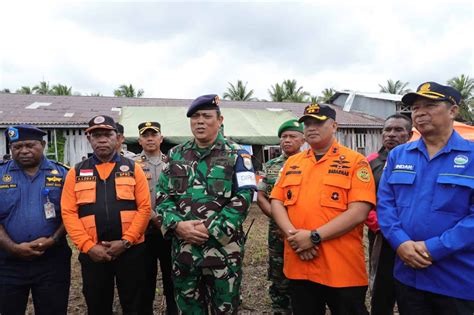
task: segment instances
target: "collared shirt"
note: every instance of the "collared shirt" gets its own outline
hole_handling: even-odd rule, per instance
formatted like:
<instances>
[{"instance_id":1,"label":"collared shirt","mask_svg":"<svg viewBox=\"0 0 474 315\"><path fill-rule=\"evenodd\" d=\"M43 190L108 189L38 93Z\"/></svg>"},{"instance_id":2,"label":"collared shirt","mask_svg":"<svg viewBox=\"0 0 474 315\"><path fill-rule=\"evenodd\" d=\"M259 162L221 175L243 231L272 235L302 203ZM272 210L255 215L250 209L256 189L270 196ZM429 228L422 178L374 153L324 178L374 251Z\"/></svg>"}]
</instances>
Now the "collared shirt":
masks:
<instances>
[{"instance_id":1,"label":"collared shirt","mask_svg":"<svg viewBox=\"0 0 474 315\"><path fill-rule=\"evenodd\" d=\"M156 203L156 186L160 175L166 160L166 156L162 153L157 157L149 158L143 150L139 155L135 156L134 159L142 168L147 178L150 194L151 199L152 211L155 211Z\"/></svg>"},{"instance_id":2,"label":"collared shirt","mask_svg":"<svg viewBox=\"0 0 474 315\"><path fill-rule=\"evenodd\" d=\"M285 162L287 161L288 157L286 154L282 153L281 155L275 158L268 161L264 164L262 179L257 186L258 191L264 191L267 197L269 197L280 172Z\"/></svg>"},{"instance_id":3,"label":"collared shirt","mask_svg":"<svg viewBox=\"0 0 474 315\"><path fill-rule=\"evenodd\" d=\"M424 241L433 259L433 265L423 269L413 269L407 266L397 257L394 272L395 278L407 285L418 289L463 299L474 300L474 142L463 139L455 130L445 147L430 159L423 139L396 147L390 152L379 188L377 208L379 223L383 233L395 250L406 240Z\"/></svg>"},{"instance_id":4,"label":"collared shirt","mask_svg":"<svg viewBox=\"0 0 474 315\"><path fill-rule=\"evenodd\" d=\"M314 230L329 222L348 209L350 203L357 202L367 202L375 205L375 188L372 174L368 163L362 155L341 145L334 141L331 147L325 155L317 161L311 148L289 157L282 170L279 178L273 189L270 197L282 201L287 210L289 219L296 229ZM363 286L367 284L364 249L362 241L363 231L363 224L359 224L350 231L336 238L323 242L319 247L319 257L303 262L285 240L284 259L284 273L290 279L298 279L307 280L328 286L335 287Z\"/></svg>"},{"instance_id":5,"label":"collared shirt","mask_svg":"<svg viewBox=\"0 0 474 315\"><path fill-rule=\"evenodd\" d=\"M13 160L6 162L0 166L0 224L2 224L10 238L16 243L29 242L42 237L49 237L57 230L61 223L60 202L61 193L66 172L65 168L43 157L38 170L36 174L32 177L25 173L21 167ZM44 207L48 200L54 204L55 214L55 218L46 219Z\"/></svg>"}]
</instances>

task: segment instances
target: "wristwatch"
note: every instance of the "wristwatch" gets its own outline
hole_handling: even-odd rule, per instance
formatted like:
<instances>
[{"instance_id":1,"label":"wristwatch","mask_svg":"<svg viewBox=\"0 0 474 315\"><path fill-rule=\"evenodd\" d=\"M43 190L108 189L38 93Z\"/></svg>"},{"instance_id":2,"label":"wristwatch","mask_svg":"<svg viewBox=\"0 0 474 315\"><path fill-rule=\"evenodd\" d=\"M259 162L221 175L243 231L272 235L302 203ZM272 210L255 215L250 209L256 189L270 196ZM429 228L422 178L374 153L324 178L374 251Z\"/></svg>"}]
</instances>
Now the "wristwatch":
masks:
<instances>
[{"instance_id":1,"label":"wristwatch","mask_svg":"<svg viewBox=\"0 0 474 315\"><path fill-rule=\"evenodd\" d=\"M318 230L314 230L310 232L312 233L311 234L310 236L311 242L315 245L316 245L320 244L322 240L320 234L316 231Z\"/></svg>"},{"instance_id":2,"label":"wristwatch","mask_svg":"<svg viewBox=\"0 0 474 315\"><path fill-rule=\"evenodd\" d=\"M128 240L124 239L122 239L122 243L123 243L125 249L129 249L132 245Z\"/></svg>"}]
</instances>

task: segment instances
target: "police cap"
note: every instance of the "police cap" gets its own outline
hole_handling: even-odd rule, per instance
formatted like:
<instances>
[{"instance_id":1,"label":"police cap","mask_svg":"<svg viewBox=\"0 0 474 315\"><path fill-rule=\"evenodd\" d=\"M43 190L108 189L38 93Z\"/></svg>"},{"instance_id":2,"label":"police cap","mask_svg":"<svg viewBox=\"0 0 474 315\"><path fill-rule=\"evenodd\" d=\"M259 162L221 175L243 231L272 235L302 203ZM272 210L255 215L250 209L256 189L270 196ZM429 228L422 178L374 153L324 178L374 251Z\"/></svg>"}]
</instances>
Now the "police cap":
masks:
<instances>
[{"instance_id":1,"label":"police cap","mask_svg":"<svg viewBox=\"0 0 474 315\"><path fill-rule=\"evenodd\" d=\"M461 99L461 94L457 90L450 86L446 86L439 84L435 82L425 82L418 87L416 92L412 92L405 94L402 98L402 102L408 105L412 105L418 97L421 97L438 101L446 101L450 102L455 105L460 103Z\"/></svg>"},{"instance_id":2,"label":"police cap","mask_svg":"<svg viewBox=\"0 0 474 315\"><path fill-rule=\"evenodd\" d=\"M142 135L146 130L150 129L155 131L159 133L161 132L161 125L159 124L161 123L148 121L149 122L144 122L139 124L138 126L139 134Z\"/></svg>"},{"instance_id":3,"label":"police cap","mask_svg":"<svg viewBox=\"0 0 474 315\"><path fill-rule=\"evenodd\" d=\"M330 118L334 120L336 120L336 111L332 108L330 106L313 103L309 105L305 108L303 116L298 120L301 124L305 119L309 117L315 118L321 121L324 121Z\"/></svg>"}]
</instances>

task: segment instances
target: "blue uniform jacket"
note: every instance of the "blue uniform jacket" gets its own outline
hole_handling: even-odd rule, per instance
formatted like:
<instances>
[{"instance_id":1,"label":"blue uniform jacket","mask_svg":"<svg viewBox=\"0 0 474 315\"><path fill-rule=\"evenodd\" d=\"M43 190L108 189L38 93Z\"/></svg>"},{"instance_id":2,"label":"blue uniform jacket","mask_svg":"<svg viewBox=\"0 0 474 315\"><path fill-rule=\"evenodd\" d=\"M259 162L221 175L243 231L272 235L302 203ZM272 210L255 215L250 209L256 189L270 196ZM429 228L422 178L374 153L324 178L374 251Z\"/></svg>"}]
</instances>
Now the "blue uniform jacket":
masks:
<instances>
[{"instance_id":1,"label":"blue uniform jacket","mask_svg":"<svg viewBox=\"0 0 474 315\"><path fill-rule=\"evenodd\" d=\"M396 147L390 152L378 190L377 213L380 227L384 235L394 249L407 240L424 241L433 259L433 265L424 269L413 269L404 265L397 256L393 275L401 282L417 289L463 299L474 300L474 142L463 139L455 130L445 147L430 160L424 142L420 140Z\"/></svg>"},{"instance_id":2,"label":"blue uniform jacket","mask_svg":"<svg viewBox=\"0 0 474 315\"><path fill-rule=\"evenodd\" d=\"M0 223L5 229L7 233L14 242L19 243L32 241L41 237L49 237L54 233L62 222L60 208L60 199L65 176L67 171L64 167L53 162L43 158L39 170L34 177L30 177L12 160L0 163ZM56 218L46 219L44 208L47 198L54 204L56 213ZM4 251L0 250L0 257L6 254Z\"/></svg>"}]
</instances>

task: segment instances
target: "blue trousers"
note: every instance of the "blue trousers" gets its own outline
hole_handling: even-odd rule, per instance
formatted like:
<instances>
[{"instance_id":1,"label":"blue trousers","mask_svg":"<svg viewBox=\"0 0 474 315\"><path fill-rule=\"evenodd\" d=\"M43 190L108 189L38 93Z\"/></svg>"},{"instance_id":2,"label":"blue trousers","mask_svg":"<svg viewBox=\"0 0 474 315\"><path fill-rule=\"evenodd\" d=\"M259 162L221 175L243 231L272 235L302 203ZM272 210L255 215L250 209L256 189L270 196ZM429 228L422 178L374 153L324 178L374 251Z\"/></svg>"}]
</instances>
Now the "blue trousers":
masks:
<instances>
[{"instance_id":1,"label":"blue trousers","mask_svg":"<svg viewBox=\"0 0 474 315\"><path fill-rule=\"evenodd\" d=\"M29 294L31 290L36 315L62 315L67 314L67 310L70 284L71 250L65 243L49 249L41 256L30 261L26 261L11 257L0 257L0 314L5 315L21 315L25 314Z\"/></svg>"}]
</instances>

